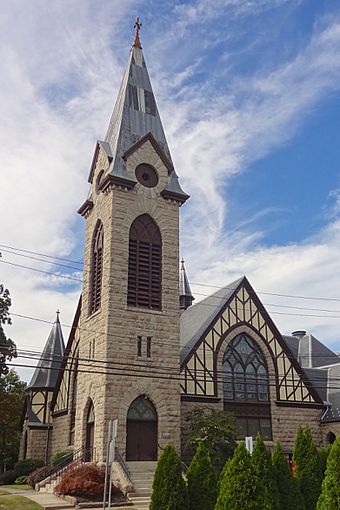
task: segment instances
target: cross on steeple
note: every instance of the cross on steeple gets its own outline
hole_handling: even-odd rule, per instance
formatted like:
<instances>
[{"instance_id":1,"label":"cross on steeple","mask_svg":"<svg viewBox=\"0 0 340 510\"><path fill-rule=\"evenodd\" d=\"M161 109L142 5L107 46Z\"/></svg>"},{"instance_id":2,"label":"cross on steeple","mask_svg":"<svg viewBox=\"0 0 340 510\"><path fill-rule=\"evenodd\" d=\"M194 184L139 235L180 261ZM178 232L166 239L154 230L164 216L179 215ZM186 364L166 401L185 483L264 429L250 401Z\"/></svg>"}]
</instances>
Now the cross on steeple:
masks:
<instances>
[{"instance_id":1,"label":"cross on steeple","mask_svg":"<svg viewBox=\"0 0 340 510\"><path fill-rule=\"evenodd\" d=\"M139 32L142 25L138 16L137 15L136 20L134 26L135 30L135 34L134 38L133 47L139 48L142 49L142 48L139 37Z\"/></svg>"}]
</instances>

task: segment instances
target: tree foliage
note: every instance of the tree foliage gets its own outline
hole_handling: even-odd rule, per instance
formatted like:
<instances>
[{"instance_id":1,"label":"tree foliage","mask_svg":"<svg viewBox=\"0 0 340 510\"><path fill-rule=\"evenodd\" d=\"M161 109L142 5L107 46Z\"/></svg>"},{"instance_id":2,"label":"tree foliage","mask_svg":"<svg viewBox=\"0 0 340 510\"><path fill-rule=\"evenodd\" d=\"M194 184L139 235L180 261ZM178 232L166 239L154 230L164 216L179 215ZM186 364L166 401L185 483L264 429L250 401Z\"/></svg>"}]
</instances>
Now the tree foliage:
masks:
<instances>
[{"instance_id":1,"label":"tree foliage","mask_svg":"<svg viewBox=\"0 0 340 510\"><path fill-rule=\"evenodd\" d=\"M187 444L195 448L201 443L205 445L209 453L215 468L218 472L221 471L226 462L233 454L236 447L237 427L235 419L231 414L224 411L211 410L207 411L200 408L197 408L186 414L186 420L189 424L190 432L187 442Z\"/></svg>"},{"instance_id":2,"label":"tree foliage","mask_svg":"<svg viewBox=\"0 0 340 510\"><path fill-rule=\"evenodd\" d=\"M340 507L340 437L337 437L330 449L327 462L326 474L322 484L322 491L319 498L317 506L317 510L338 510Z\"/></svg>"},{"instance_id":3,"label":"tree foliage","mask_svg":"<svg viewBox=\"0 0 340 510\"><path fill-rule=\"evenodd\" d=\"M298 480L301 493L304 500L306 509L311 510L315 510L318 499L321 491L322 475L322 466L320 465L318 452L312 437L311 431L309 427L304 428L299 427L293 453L294 462L295 466L294 477Z\"/></svg>"},{"instance_id":4,"label":"tree foliage","mask_svg":"<svg viewBox=\"0 0 340 510\"><path fill-rule=\"evenodd\" d=\"M276 479L276 483L278 492L278 499L279 503L278 508L280 510L305 510L303 499L298 486L294 481L289 464L283 452L281 444L278 441L275 445L272 458L274 475Z\"/></svg>"},{"instance_id":5,"label":"tree foliage","mask_svg":"<svg viewBox=\"0 0 340 510\"><path fill-rule=\"evenodd\" d=\"M217 481L216 476L209 452L202 442L197 448L195 455L191 463L187 473L188 494L189 510L213 510L215 506L217 495Z\"/></svg>"},{"instance_id":6,"label":"tree foliage","mask_svg":"<svg viewBox=\"0 0 340 510\"><path fill-rule=\"evenodd\" d=\"M19 426L25 395L26 384L22 381L13 369L6 374L0 375L0 471L5 471L8 467L12 467L16 461L19 447L21 434L19 430Z\"/></svg>"},{"instance_id":7,"label":"tree foliage","mask_svg":"<svg viewBox=\"0 0 340 510\"><path fill-rule=\"evenodd\" d=\"M8 373L9 370L5 362L10 360L17 355L15 343L10 339L6 337L3 327L3 325L11 325L11 320L9 312L9 309L11 305L11 300L9 292L1 283L0 286L0 378L4 375Z\"/></svg>"},{"instance_id":8,"label":"tree foliage","mask_svg":"<svg viewBox=\"0 0 340 510\"><path fill-rule=\"evenodd\" d=\"M188 506L187 491L185 482L182 475L182 467L181 462L172 445L167 445L164 449L158 461L153 483L150 510L187 510Z\"/></svg>"},{"instance_id":9,"label":"tree foliage","mask_svg":"<svg viewBox=\"0 0 340 510\"><path fill-rule=\"evenodd\" d=\"M243 442L241 442L235 451L233 457L228 463L224 472L223 478L220 484L220 489L215 510L259 510L256 501L256 475L251 458Z\"/></svg>"},{"instance_id":10,"label":"tree foliage","mask_svg":"<svg viewBox=\"0 0 340 510\"><path fill-rule=\"evenodd\" d=\"M255 444L252 456L252 461L256 477L256 496L257 508L261 508L261 510L278 510L278 492L273 467L271 455L266 449L262 436L258 435Z\"/></svg>"}]
</instances>

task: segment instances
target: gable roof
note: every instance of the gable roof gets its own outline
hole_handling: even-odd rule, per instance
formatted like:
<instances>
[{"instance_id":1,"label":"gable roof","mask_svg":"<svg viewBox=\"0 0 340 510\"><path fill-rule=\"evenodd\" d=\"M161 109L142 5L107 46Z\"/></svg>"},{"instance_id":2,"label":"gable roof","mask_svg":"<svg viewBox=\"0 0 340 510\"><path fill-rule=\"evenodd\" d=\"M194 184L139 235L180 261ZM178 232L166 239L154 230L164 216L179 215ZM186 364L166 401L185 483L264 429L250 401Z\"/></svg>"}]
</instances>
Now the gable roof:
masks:
<instances>
[{"instance_id":1,"label":"gable roof","mask_svg":"<svg viewBox=\"0 0 340 510\"><path fill-rule=\"evenodd\" d=\"M243 277L220 289L210 296L202 300L196 304L186 309L182 314L180 320L180 335L181 357L181 362L183 362L188 354L194 346L196 342L203 334L218 313L245 279L245 277Z\"/></svg>"},{"instance_id":2,"label":"gable roof","mask_svg":"<svg viewBox=\"0 0 340 510\"><path fill-rule=\"evenodd\" d=\"M63 336L59 318L59 314L57 311L57 317L53 325L37 366L34 372L31 380L27 388L28 390L37 389L49 389L53 390L55 387L65 348Z\"/></svg>"}]
</instances>

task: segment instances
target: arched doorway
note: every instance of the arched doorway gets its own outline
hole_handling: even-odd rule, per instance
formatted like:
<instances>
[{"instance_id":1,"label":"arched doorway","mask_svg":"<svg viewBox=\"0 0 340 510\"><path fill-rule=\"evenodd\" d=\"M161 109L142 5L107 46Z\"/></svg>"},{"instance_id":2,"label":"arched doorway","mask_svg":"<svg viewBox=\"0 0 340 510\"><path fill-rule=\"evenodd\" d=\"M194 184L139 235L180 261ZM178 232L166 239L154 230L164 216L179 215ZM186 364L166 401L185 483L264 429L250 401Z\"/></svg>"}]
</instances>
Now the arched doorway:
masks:
<instances>
[{"instance_id":1,"label":"arched doorway","mask_svg":"<svg viewBox=\"0 0 340 510\"><path fill-rule=\"evenodd\" d=\"M336 436L332 431L329 431L326 436L327 443L329 444L333 444L335 442Z\"/></svg>"},{"instance_id":2,"label":"arched doorway","mask_svg":"<svg viewBox=\"0 0 340 510\"><path fill-rule=\"evenodd\" d=\"M128 411L127 418L127 437L126 458L128 461L157 460L158 428L158 421L156 409L151 401L144 395L142 395L133 401Z\"/></svg>"},{"instance_id":3,"label":"arched doorway","mask_svg":"<svg viewBox=\"0 0 340 510\"><path fill-rule=\"evenodd\" d=\"M91 401L88 408L86 426L86 430L85 461L90 462L93 460L94 440L95 418L93 402Z\"/></svg>"}]
</instances>

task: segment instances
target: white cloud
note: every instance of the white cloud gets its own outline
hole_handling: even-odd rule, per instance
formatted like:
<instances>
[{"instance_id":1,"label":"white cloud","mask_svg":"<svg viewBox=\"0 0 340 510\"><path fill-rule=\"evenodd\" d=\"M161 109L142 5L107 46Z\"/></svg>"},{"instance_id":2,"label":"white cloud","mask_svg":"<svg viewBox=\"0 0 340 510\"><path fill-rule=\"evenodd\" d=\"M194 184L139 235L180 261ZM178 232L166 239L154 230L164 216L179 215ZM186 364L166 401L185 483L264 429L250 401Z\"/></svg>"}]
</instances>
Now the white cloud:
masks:
<instances>
[{"instance_id":1,"label":"white cloud","mask_svg":"<svg viewBox=\"0 0 340 510\"><path fill-rule=\"evenodd\" d=\"M200 19L215 17L226 7L235 9L235 15L246 8L248 14L273 6L273 0L208 2L202 0L177 8L173 24L159 46L149 39L150 52L145 48L149 68L158 72L151 75L176 166L184 188L192 197L182 212L182 249L192 281L222 285L246 272L257 290L278 291L291 294L337 295L336 274L340 274L338 256L340 245L339 226L336 219L316 237L297 245L267 247L261 246L262 232L247 232L250 220L236 231L228 228L228 197L232 190L231 178L243 172L249 164L290 140L323 97L340 88L340 24L334 19L325 26L317 26L311 42L290 62L285 62L261 76L256 75L246 83L230 76L233 86L215 96L210 82L188 86L187 81L199 70L202 60L202 48L190 48L190 58L174 73L176 55L164 55L164 43L183 22L185 40L190 47L190 33L185 36L186 27ZM0 98L3 122L0 126L0 143L3 166L1 184L0 214L6 221L0 237L0 242L41 252L66 256L79 249L80 225L75 212L87 193L87 174L96 138L104 135L127 57L126 41L122 44L119 25L135 1L104 1L98 10L90 0L61 1L49 6L42 0L32 1L28 7L21 1L15 0L3 10L0 22L0 58L2 75L7 77L0 82ZM79 290L38 274L0 265L1 279L12 291L13 311L53 321L56 308L60 308L62 321L71 324ZM50 329L49 325L17 318L7 332L21 346L43 346ZM336 340L336 321L307 317L303 322L325 339ZM284 331L301 327L301 317L286 317L273 314L273 318ZM26 265L42 268L42 262L26 260ZM4 253L3 260L21 261ZM219 69L214 69L211 76L212 82L219 74ZM195 287L202 294L215 290ZM325 302L316 302L312 306L325 308ZM43 269L57 271L53 266L44 265ZM285 4L285 0L276 0L275 5Z\"/></svg>"}]
</instances>

